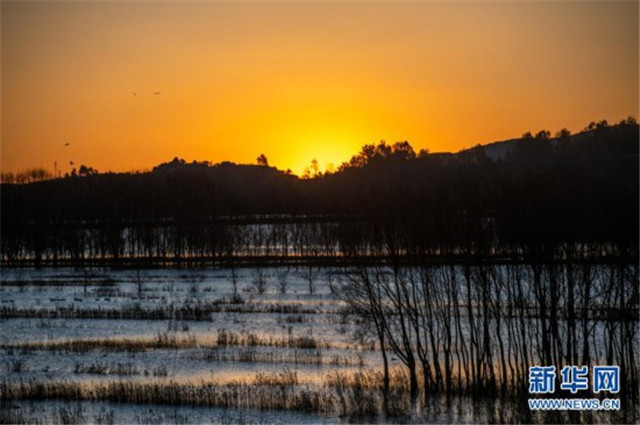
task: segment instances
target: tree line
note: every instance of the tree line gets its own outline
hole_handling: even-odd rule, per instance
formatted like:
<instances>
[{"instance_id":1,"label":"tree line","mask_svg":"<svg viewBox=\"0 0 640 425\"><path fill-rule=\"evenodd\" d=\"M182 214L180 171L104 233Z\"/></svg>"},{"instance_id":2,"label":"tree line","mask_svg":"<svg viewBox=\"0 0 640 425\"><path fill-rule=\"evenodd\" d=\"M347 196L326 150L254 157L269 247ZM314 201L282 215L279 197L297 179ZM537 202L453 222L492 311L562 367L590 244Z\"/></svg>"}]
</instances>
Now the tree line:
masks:
<instances>
[{"instance_id":1,"label":"tree line","mask_svg":"<svg viewBox=\"0 0 640 425\"><path fill-rule=\"evenodd\" d=\"M521 264L493 264L477 261L463 261L458 264L436 265L427 258L406 266L394 255L386 264L366 265L355 263L343 268L339 278L333 282L333 290L348 306L348 312L360 319L359 337L374 342L381 355L383 367L382 392L386 404L389 395L391 370L399 364L407 371L410 394L414 404L426 403L431 394L469 394L477 396L519 396L518 400L526 402L530 367L536 365L555 365L560 379L560 369L565 365L613 365L620 366L621 395L626 401L638 399L638 362L637 352L639 300L637 263L597 264L581 261L585 254L580 248L565 246L564 253L570 261L562 262L540 258ZM574 397L568 392L559 390L554 397ZM635 415L632 408L625 408L630 414Z\"/></svg>"},{"instance_id":2,"label":"tree line","mask_svg":"<svg viewBox=\"0 0 640 425\"><path fill-rule=\"evenodd\" d=\"M262 165L187 163L177 158L146 173L94 173L22 184L1 183L1 256L3 263L73 261L101 258L107 263L126 259L175 259L230 260L241 257L290 258L344 258L346 246L358 246L358 259L376 252L380 255L401 254L406 260L422 252L442 259L472 255L481 258L523 259L541 251L562 257L561 247L569 244L592 247L591 257L632 259L637 257L638 213L638 125L632 119L613 126L598 124L576 136L563 131L553 138L545 130L507 143L504 154L497 158L487 155L488 148L480 146L454 154L416 153L409 143L365 145L359 153L335 172L304 180L269 166L265 157ZM392 236L396 245L384 244Z\"/></svg>"}]
</instances>

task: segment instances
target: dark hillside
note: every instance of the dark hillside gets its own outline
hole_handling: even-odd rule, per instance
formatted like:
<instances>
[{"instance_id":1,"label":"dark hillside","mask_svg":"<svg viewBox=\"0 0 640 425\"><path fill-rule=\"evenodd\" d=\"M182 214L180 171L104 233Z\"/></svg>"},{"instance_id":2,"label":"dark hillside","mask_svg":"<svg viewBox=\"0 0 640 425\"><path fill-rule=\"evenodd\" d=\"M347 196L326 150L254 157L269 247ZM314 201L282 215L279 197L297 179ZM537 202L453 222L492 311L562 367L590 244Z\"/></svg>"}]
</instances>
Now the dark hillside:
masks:
<instances>
[{"instance_id":1,"label":"dark hillside","mask_svg":"<svg viewBox=\"0 0 640 425\"><path fill-rule=\"evenodd\" d=\"M454 154L416 154L408 143L368 145L335 173L305 180L264 165L189 163L176 159L142 174L95 174L55 179L31 184L1 184L2 252L3 261L43 257L67 257L85 254L71 239L108 238L111 242L101 250L103 256L139 255L123 237L134 229L172 227L178 234L171 238L186 238L185 233L203 234L195 226L218 226L230 221L248 223L317 221L350 222L337 229L334 225L311 231L298 245L323 244L330 252L346 248L348 240L338 240L348 234L351 242L369 238L372 245L393 236L406 252L443 250L472 245L474 251L487 253L516 246L558 246L562 244L602 244L637 253L638 239L638 125L632 121L613 126L600 125L574 136L564 134L552 139L547 131L499 144L501 155L495 156L495 145L480 146ZM192 248L203 256L214 255L214 246L229 252L248 237L247 228L228 241L230 229L210 233L207 240L185 239L172 248L173 256L194 255ZM304 237L290 229L282 232L282 244L292 245L293 239ZM94 229L94 236L78 236L82 229ZM156 256L166 254L148 247Z\"/></svg>"}]
</instances>

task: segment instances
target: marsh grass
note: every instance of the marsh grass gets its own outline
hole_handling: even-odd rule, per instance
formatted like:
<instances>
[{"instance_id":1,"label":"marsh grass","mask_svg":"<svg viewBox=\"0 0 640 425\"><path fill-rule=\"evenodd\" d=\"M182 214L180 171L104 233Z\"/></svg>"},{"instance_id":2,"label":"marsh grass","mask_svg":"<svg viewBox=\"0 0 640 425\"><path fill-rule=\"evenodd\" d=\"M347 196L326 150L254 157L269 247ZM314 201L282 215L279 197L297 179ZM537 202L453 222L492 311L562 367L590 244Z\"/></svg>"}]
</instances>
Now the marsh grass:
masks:
<instances>
[{"instance_id":1,"label":"marsh grass","mask_svg":"<svg viewBox=\"0 0 640 425\"><path fill-rule=\"evenodd\" d=\"M223 384L212 382L190 382L158 381L148 382L123 380L106 382L85 383L72 381L42 382L30 381L12 382L0 381L0 397L2 401L27 400L105 401L121 403L180 405L192 405L241 409L286 410L310 412L347 417L375 417L383 414L383 406L381 373L369 370L353 373L331 373L323 385L301 383L296 372L286 368L278 373L259 373L250 381L233 381ZM390 396L391 414L406 414L410 404L404 375L398 372L394 377Z\"/></svg>"},{"instance_id":2,"label":"marsh grass","mask_svg":"<svg viewBox=\"0 0 640 425\"><path fill-rule=\"evenodd\" d=\"M212 383L144 382L120 381L90 384L69 381L49 382L37 382L33 381L14 383L0 382L0 397L4 400L50 400L57 399L69 401L77 400L106 401L121 403L181 405L193 405L230 408L272 410L294 410L312 412L331 412L331 400L321 387L302 386L291 382L291 377L276 378L265 376L257 379L263 383L257 384L234 382L223 385ZM288 386L273 386L267 382L290 382Z\"/></svg>"},{"instance_id":3,"label":"marsh grass","mask_svg":"<svg viewBox=\"0 0 640 425\"><path fill-rule=\"evenodd\" d=\"M61 424L66 425L70 425L82 423L86 422L86 414L85 409L81 406L72 406L66 407L62 406L57 410L56 415L55 422Z\"/></svg>"},{"instance_id":4,"label":"marsh grass","mask_svg":"<svg viewBox=\"0 0 640 425\"><path fill-rule=\"evenodd\" d=\"M74 368L74 373L79 374L115 375L121 375L125 376L130 375L140 375L141 373L137 367L131 363L119 363L115 364L93 363L88 365L77 363Z\"/></svg>"},{"instance_id":5,"label":"marsh grass","mask_svg":"<svg viewBox=\"0 0 640 425\"><path fill-rule=\"evenodd\" d=\"M328 355L321 350L317 350L295 349L290 352L272 351L261 352L250 347L246 349L242 349L236 348L228 350L223 347L216 347L201 353L192 353L187 357L193 360L202 360L216 362L243 362L247 363L296 364L324 365L343 366L364 366L365 362L364 358L360 352L353 355Z\"/></svg>"},{"instance_id":6,"label":"marsh grass","mask_svg":"<svg viewBox=\"0 0 640 425\"><path fill-rule=\"evenodd\" d=\"M280 338L272 336L262 336L252 333L237 333L224 329L218 329L218 335L217 342L218 346L261 346L287 348L318 349L322 348L324 349L333 348L329 342L317 340L316 338L309 336L294 336L290 335L288 338Z\"/></svg>"},{"instance_id":7,"label":"marsh grass","mask_svg":"<svg viewBox=\"0 0 640 425\"><path fill-rule=\"evenodd\" d=\"M352 373L332 372L327 375L325 381L325 386L332 396L339 415L343 417L372 417L382 414L383 406L387 405L387 415L400 418L410 412L411 404L409 396L408 375L403 369L393 369L390 375L390 385L389 392L386 396L386 401L383 391L383 375L382 371L369 370L357 371Z\"/></svg>"},{"instance_id":8,"label":"marsh grass","mask_svg":"<svg viewBox=\"0 0 640 425\"><path fill-rule=\"evenodd\" d=\"M79 374L102 375L113 375L128 376L139 375L159 377L164 377L168 376L168 370L166 366L161 366L151 369L141 369L130 363L119 363L115 364L99 363L93 363L88 365L77 363L74 368L74 373Z\"/></svg>"},{"instance_id":9,"label":"marsh grass","mask_svg":"<svg viewBox=\"0 0 640 425\"><path fill-rule=\"evenodd\" d=\"M43 424L46 422L43 420L34 421L30 418L28 419L26 413L19 409L14 408L6 403L0 403L0 424L23 424L27 423L34 424Z\"/></svg>"},{"instance_id":10,"label":"marsh grass","mask_svg":"<svg viewBox=\"0 0 640 425\"><path fill-rule=\"evenodd\" d=\"M297 375L297 372L291 370L286 367L282 372L274 373L259 373L255 376L254 381L255 385L277 386L284 387L290 387L298 385L299 383Z\"/></svg>"},{"instance_id":11,"label":"marsh grass","mask_svg":"<svg viewBox=\"0 0 640 425\"><path fill-rule=\"evenodd\" d=\"M73 306L61 306L54 308L27 308L5 307L0 308L0 318L6 319L21 318L62 319L96 319L119 320L156 320L207 321L211 319L210 314L218 310L216 306L184 305L178 307L170 306L150 308L144 308L138 305L128 306L123 306L117 309L113 308L89 307L79 307Z\"/></svg>"},{"instance_id":12,"label":"marsh grass","mask_svg":"<svg viewBox=\"0 0 640 425\"><path fill-rule=\"evenodd\" d=\"M51 279L7 279L2 281L2 285L6 287L73 287L94 286L115 286L117 283L116 279L105 277L89 279L65 276L58 276Z\"/></svg>"},{"instance_id":13,"label":"marsh grass","mask_svg":"<svg viewBox=\"0 0 640 425\"><path fill-rule=\"evenodd\" d=\"M198 343L194 335L180 336L165 333L159 334L150 339L112 338L86 339L78 339L51 341L43 341L14 344L3 344L0 348L7 350L36 351L71 352L85 352L94 350L111 351L143 351L151 349L180 349L184 348L197 347Z\"/></svg>"},{"instance_id":14,"label":"marsh grass","mask_svg":"<svg viewBox=\"0 0 640 425\"><path fill-rule=\"evenodd\" d=\"M138 381L124 380L92 383L68 381L47 382L27 381L16 382L0 381L0 423L26 423L27 419L22 412L3 407L15 400L62 400L66 403L77 401L101 401L144 405L203 406L243 410L250 409L280 411L299 411L338 417L351 421L371 423L379 421L404 423L438 422L476 421L510 423L523 421L531 423L623 423L635 421L623 412L549 412L542 414L521 411L523 403L510 399L503 399L487 396L483 398L434 396L418 410L410 399L407 372L394 369L391 374L390 391L385 397L382 391L382 373L378 371L334 372L325 377L324 385L301 383L295 371L285 369L276 373L260 373L248 381L237 380L222 384L214 382ZM85 412L73 407L63 407L57 411L56 423L80 423L85 421ZM111 423L108 417L95 423Z\"/></svg>"},{"instance_id":15,"label":"marsh grass","mask_svg":"<svg viewBox=\"0 0 640 425\"><path fill-rule=\"evenodd\" d=\"M113 308L66 306L60 306L53 308L20 308L13 306L0 306L0 319L30 318L47 319L96 319L119 320L167 320L190 321L211 321L211 313L269 313L292 314L322 314L317 308L306 307L296 304L245 303L242 298L232 299L216 300L212 302L176 306L172 305L159 307L143 307L139 305L130 305ZM65 301L65 299L52 299L60 301Z\"/></svg>"},{"instance_id":16,"label":"marsh grass","mask_svg":"<svg viewBox=\"0 0 640 425\"><path fill-rule=\"evenodd\" d=\"M281 324L284 323L309 323L313 321L311 317L310 317L306 315L299 314L295 315L291 315L281 316L278 318L277 323Z\"/></svg>"},{"instance_id":17,"label":"marsh grass","mask_svg":"<svg viewBox=\"0 0 640 425\"><path fill-rule=\"evenodd\" d=\"M190 326L186 323L180 323L176 321L169 321L168 325L167 326L167 330L176 332L178 331L187 332L190 330Z\"/></svg>"},{"instance_id":18,"label":"marsh grass","mask_svg":"<svg viewBox=\"0 0 640 425\"><path fill-rule=\"evenodd\" d=\"M77 339L30 342L0 345L0 349L10 351L19 350L23 352L34 351L73 352L85 352L94 350L111 351L144 351L154 349L176 349L235 346L291 348L306 349L326 349L335 348L328 342L319 340L310 336L290 336L286 338L271 336L263 336L252 333L238 333L229 331L225 329L218 329L217 341L198 340L194 334L178 335L171 333L160 333L152 338L111 338Z\"/></svg>"}]
</instances>

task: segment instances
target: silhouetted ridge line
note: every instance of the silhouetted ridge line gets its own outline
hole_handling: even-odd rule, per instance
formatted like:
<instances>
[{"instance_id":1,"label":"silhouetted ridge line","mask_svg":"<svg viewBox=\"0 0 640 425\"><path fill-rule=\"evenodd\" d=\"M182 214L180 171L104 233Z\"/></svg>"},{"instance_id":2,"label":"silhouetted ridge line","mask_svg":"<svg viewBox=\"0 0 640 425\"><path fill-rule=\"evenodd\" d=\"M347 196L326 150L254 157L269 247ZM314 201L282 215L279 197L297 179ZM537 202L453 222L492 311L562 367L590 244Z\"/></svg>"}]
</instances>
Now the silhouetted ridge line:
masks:
<instances>
[{"instance_id":1,"label":"silhouetted ridge line","mask_svg":"<svg viewBox=\"0 0 640 425\"><path fill-rule=\"evenodd\" d=\"M337 172L303 180L267 165L239 165L231 163L186 162L177 158L146 173L86 173L82 176L48 180L30 184L1 184L1 257L3 263L101 260L114 264L125 258L181 259L196 258L225 261L246 257L344 257L351 245L365 246L357 257L385 255L392 251L408 257L424 255L458 259L463 254L478 258L521 258L541 251L561 259L563 246L580 246L585 255L594 258L633 258L638 252L638 125L629 121L615 126L597 125L575 136L563 133L552 139L547 131L519 139L476 147L453 154L416 153L408 143L367 145Z\"/></svg>"}]
</instances>

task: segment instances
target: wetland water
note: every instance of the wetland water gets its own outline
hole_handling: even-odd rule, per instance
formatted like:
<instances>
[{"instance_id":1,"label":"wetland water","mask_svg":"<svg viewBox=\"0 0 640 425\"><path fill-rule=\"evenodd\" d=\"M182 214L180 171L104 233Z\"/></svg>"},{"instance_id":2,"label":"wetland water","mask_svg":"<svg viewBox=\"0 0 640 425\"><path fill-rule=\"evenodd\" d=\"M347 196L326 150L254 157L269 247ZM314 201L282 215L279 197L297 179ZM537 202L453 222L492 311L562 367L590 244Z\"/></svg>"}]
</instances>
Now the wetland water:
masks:
<instances>
[{"instance_id":1,"label":"wetland water","mask_svg":"<svg viewBox=\"0 0 640 425\"><path fill-rule=\"evenodd\" d=\"M109 270L105 269L2 269L0 292L0 366L2 374L1 422L114 423L337 423L355 420L367 422L384 421L411 422L535 422L549 419L524 410L526 399L522 403L459 395L452 396L428 395L419 407L408 404L406 370L396 355L389 353L393 392L392 410L405 412L385 418L379 414L382 358L373 336L334 291L342 273L331 268L286 268ZM620 413L602 412L589 417L596 422L625 422L637 414L631 408ZM593 322L593 340L606 337L606 324ZM460 338L469 338L470 326L465 322L460 325ZM507 339L509 328L500 331Z\"/></svg>"}]
</instances>

